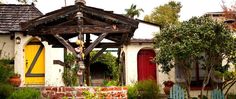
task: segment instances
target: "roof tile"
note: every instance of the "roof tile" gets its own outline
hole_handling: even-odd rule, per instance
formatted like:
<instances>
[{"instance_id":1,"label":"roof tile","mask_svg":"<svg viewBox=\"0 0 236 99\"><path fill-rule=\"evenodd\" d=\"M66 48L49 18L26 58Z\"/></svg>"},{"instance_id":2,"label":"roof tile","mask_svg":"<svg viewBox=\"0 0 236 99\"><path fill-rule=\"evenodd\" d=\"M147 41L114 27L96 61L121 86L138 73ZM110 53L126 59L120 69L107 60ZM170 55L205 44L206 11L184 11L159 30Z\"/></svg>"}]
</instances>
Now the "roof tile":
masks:
<instances>
[{"instance_id":1,"label":"roof tile","mask_svg":"<svg viewBox=\"0 0 236 99\"><path fill-rule=\"evenodd\" d=\"M0 4L0 31L21 31L21 28L19 24L22 22L27 22L25 21L31 20L38 17L43 15L33 4L31 5L24 5L8 4Z\"/></svg>"}]
</instances>

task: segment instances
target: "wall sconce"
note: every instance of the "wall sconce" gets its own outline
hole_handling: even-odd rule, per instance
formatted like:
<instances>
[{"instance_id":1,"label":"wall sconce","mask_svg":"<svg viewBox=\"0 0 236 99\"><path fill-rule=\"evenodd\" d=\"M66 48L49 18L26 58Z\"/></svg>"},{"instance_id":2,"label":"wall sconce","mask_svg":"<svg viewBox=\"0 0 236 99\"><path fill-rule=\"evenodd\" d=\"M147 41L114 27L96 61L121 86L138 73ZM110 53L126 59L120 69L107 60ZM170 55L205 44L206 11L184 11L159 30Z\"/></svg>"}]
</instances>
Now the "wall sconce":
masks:
<instances>
[{"instance_id":1,"label":"wall sconce","mask_svg":"<svg viewBox=\"0 0 236 99\"><path fill-rule=\"evenodd\" d=\"M21 38L20 37L16 37L16 44L20 44L21 42Z\"/></svg>"}]
</instances>

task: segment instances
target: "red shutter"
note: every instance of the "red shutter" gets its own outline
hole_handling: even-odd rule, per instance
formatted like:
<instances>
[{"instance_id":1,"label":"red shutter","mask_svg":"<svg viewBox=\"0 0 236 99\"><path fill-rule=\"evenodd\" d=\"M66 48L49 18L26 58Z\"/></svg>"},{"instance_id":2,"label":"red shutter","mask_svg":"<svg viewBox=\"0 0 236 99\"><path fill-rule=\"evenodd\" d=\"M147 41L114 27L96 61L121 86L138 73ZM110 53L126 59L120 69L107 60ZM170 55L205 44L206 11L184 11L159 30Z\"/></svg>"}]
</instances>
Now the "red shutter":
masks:
<instances>
[{"instance_id":1,"label":"red shutter","mask_svg":"<svg viewBox=\"0 0 236 99\"><path fill-rule=\"evenodd\" d=\"M138 54L138 60L137 58L138 62L138 81L147 80L154 80L158 79L156 77L156 65L153 61L152 63L152 60L155 56L155 52L152 50L140 50Z\"/></svg>"}]
</instances>

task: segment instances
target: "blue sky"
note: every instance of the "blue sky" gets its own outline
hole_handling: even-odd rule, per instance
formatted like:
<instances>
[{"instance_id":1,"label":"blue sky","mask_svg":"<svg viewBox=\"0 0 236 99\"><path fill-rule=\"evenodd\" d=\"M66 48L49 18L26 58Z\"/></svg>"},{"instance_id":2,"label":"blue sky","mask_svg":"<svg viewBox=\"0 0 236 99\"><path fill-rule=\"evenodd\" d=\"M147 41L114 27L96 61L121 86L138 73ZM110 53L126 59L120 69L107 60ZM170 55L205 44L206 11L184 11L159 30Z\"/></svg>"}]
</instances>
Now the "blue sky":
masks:
<instances>
[{"instance_id":1,"label":"blue sky","mask_svg":"<svg viewBox=\"0 0 236 99\"><path fill-rule=\"evenodd\" d=\"M123 14L125 13L124 9L129 8L131 4L136 4L138 7L143 9L144 11L139 18L139 19L143 19L143 18L146 14L150 14L154 8L160 5L162 5L169 2L170 1L180 1L183 6L180 13L180 20L187 20L193 16L200 16L208 12L215 12L220 11L222 10L221 6L222 4L222 0L86 0L86 5L112 11L119 14ZM35 3L37 8L44 13L46 13L60 8L64 6L65 6L65 0L38 0L39 1ZM224 0L227 5L234 4L235 0ZM66 0L67 1L67 5L71 5L74 4L74 0ZM8 1L4 3L16 3L16 0L6 0L4 1Z\"/></svg>"}]
</instances>

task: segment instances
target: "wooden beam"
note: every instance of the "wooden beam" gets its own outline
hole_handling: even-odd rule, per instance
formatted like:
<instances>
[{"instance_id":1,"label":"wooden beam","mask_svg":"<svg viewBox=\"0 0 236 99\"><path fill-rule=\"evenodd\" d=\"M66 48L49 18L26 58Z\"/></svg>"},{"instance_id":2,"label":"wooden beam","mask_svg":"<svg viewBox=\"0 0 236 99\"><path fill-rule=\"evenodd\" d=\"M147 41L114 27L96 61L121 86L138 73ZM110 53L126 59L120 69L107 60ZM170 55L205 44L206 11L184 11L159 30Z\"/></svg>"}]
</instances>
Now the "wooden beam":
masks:
<instances>
[{"instance_id":1,"label":"wooden beam","mask_svg":"<svg viewBox=\"0 0 236 99\"><path fill-rule=\"evenodd\" d=\"M100 43L95 47L98 48L105 48L103 47L112 48L119 48L120 44L114 43ZM58 43L53 44L55 43L53 43L49 43L53 45L53 47L58 48L56 47L60 48L65 46L62 45L58 45ZM76 47L79 46L74 43L70 43L70 44L72 47Z\"/></svg>"},{"instance_id":2,"label":"wooden beam","mask_svg":"<svg viewBox=\"0 0 236 99\"><path fill-rule=\"evenodd\" d=\"M103 33L90 45L88 46L90 47L87 47L84 54L86 55L84 56L89 55L87 54L93 50L94 47L95 49L95 46L99 44L106 36L108 33Z\"/></svg>"},{"instance_id":3,"label":"wooden beam","mask_svg":"<svg viewBox=\"0 0 236 99\"><path fill-rule=\"evenodd\" d=\"M77 54L74 48L63 38L59 35L54 35L55 38L68 49L76 56L77 56Z\"/></svg>"},{"instance_id":4,"label":"wooden beam","mask_svg":"<svg viewBox=\"0 0 236 99\"><path fill-rule=\"evenodd\" d=\"M65 22L62 22L62 23L55 25L58 26L64 26L69 24L75 21L76 20L69 20Z\"/></svg>"},{"instance_id":5,"label":"wooden beam","mask_svg":"<svg viewBox=\"0 0 236 99\"><path fill-rule=\"evenodd\" d=\"M44 23L47 22L49 22L53 20L58 19L58 17L67 17L66 15L72 14L77 12L81 9L78 9L78 6L70 6L65 10L61 9L61 10L54 11L50 13L48 13L43 16L37 18L33 20L31 20L27 22L21 24L22 29L25 30L32 28L34 28L34 27Z\"/></svg>"},{"instance_id":6,"label":"wooden beam","mask_svg":"<svg viewBox=\"0 0 236 99\"><path fill-rule=\"evenodd\" d=\"M128 35L129 34L123 34L121 40L119 44L123 44L127 41Z\"/></svg>"},{"instance_id":7,"label":"wooden beam","mask_svg":"<svg viewBox=\"0 0 236 99\"><path fill-rule=\"evenodd\" d=\"M95 9L87 7L83 7L82 11L86 13L92 14L92 15L108 19L113 21L118 22L125 24L129 24L129 25L134 27L137 28L138 28L138 24L139 22L133 19L126 17L125 16L116 14L103 11L104 10Z\"/></svg>"},{"instance_id":8,"label":"wooden beam","mask_svg":"<svg viewBox=\"0 0 236 99\"><path fill-rule=\"evenodd\" d=\"M57 34L74 34L78 33L80 27L82 31L82 32L86 34L95 33L126 33L130 32L130 27L128 26L115 26L118 28L114 29L113 26L114 25L97 26L99 25L83 25L79 27L77 26L53 26L43 27L40 29L36 30L28 31L28 34L37 35L41 35L54 34L52 35Z\"/></svg>"},{"instance_id":9,"label":"wooden beam","mask_svg":"<svg viewBox=\"0 0 236 99\"><path fill-rule=\"evenodd\" d=\"M104 26L105 25L110 25L107 23L96 20L86 17L83 17L84 20L91 24Z\"/></svg>"},{"instance_id":10,"label":"wooden beam","mask_svg":"<svg viewBox=\"0 0 236 99\"><path fill-rule=\"evenodd\" d=\"M88 54L85 54L85 61L86 71L85 69L86 75L86 83L89 87L90 85L90 62L91 64L90 57L90 53L86 53ZM88 48L90 44L90 34L86 34L86 40L85 47Z\"/></svg>"},{"instance_id":11,"label":"wooden beam","mask_svg":"<svg viewBox=\"0 0 236 99\"><path fill-rule=\"evenodd\" d=\"M121 45L120 44L114 43L100 43L95 47L98 48L105 48L103 47L110 48L117 48Z\"/></svg>"},{"instance_id":12,"label":"wooden beam","mask_svg":"<svg viewBox=\"0 0 236 99\"><path fill-rule=\"evenodd\" d=\"M53 64L57 64L62 66L69 67L69 66L60 60L53 60Z\"/></svg>"},{"instance_id":13,"label":"wooden beam","mask_svg":"<svg viewBox=\"0 0 236 99\"><path fill-rule=\"evenodd\" d=\"M99 56L101 56L103 52L108 48L105 47L103 48L98 52L96 53L94 57L93 56L91 60L90 60L92 64Z\"/></svg>"}]
</instances>

